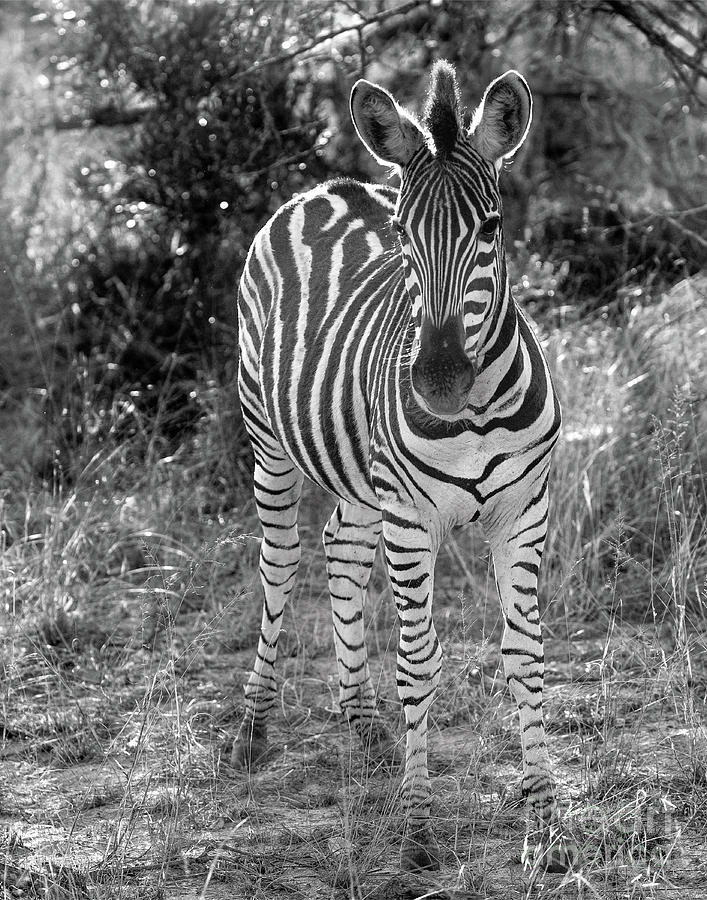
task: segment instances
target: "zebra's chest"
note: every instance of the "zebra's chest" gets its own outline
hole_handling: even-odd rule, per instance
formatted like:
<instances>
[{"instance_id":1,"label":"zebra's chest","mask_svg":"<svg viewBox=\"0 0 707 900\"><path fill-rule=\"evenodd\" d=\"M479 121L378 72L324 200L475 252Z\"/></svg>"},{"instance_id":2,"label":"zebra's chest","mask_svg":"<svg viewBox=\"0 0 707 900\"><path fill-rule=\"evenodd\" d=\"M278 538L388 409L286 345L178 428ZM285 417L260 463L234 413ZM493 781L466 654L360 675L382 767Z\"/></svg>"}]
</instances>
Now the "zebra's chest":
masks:
<instances>
[{"instance_id":1,"label":"zebra's chest","mask_svg":"<svg viewBox=\"0 0 707 900\"><path fill-rule=\"evenodd\" d=\"M512 509L513 505L538 475L546 470L559 426L559 409L552 391L542 394L542 402L538 408L534 395L526 393L527 404L520 400L514 415L505 418L490 416L470 424L467 429L435 426L422 429L411 416L381 417L376 422L373 437L372 477L382 503L402 512L403 508L416 509L422 521L437 521L443 532L449 525L463 524L478 517L484 508L499 507ZM398 409L405 409L404 399Z\"/></svg>"}]
</instances>

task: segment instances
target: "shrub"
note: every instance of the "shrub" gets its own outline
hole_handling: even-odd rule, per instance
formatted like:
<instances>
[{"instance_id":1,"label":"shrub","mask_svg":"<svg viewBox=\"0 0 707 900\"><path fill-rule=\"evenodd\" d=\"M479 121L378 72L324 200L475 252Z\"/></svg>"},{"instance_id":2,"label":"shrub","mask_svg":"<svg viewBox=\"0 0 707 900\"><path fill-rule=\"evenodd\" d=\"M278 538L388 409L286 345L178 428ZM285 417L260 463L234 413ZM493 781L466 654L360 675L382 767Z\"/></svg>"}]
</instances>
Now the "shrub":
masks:
<instances>
[{"instance_id":1,"label":"shrub","mask_svg":"<svg viewBox=\"0 0 707 900\"><path fill-rule=\"evenodd\" d=\"M235 356L235 299L237 279L252 236L271 210L323 173L314 147L323 124L315 118L316 92L297 82L294 63L257 69L256 62L281 45L289 33L286 4L201 3L197 4L109 3L92 0L80 12L60 14L63 53L58 62L79 89L80 105L65 112L68 123L77 116L94 125L120 126L112 135L114 159L82 159L75 174L88 202L95 202L94 238L87 242L83 234L72 249L73 269L65 287L64 323L70 336L65 353L86 362L100 373L97 382L110 401L122 390L143 413L159 414L162 431L177 440L201 412L193 385L204 368L227 375Z\"/></svg>"}]
</instances>

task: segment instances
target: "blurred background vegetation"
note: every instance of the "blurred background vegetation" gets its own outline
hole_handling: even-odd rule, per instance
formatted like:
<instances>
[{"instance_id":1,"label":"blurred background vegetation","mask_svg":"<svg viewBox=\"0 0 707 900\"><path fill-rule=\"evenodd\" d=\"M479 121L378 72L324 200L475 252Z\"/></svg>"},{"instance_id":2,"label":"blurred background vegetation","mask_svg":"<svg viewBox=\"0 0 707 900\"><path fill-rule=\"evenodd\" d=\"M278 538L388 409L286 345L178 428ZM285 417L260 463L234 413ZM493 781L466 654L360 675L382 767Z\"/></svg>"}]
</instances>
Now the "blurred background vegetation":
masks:
<instances>
[{"instance_id":1,"label":"blurred background vegetation","mask_svg":"<svg viewBox=\"0 0 707 900\"><path fill-rule=\"evenodd\" d=\"M48 0L0 3L0 94L5 112L0 128L0 294L5 324L0 333L0 420L3 435L2 488L9 503L20 491L65 491L110 458L108 487L116 491L122 474L183 463L195 481L218 488L220 507L236 503L235 488L248 478L248 451L232 385L236 361L235 298L239 273L256 229L288 198L328 178L346 176L384 181L389 175L374 164L354 135L348 112L349 87L361 75L386 85L400 101L419 112L431 63L440 56L454 62L471 113L488 81L511 66L523 71L535 95L535 115L530 138L503 178L506 235L517 298L544 332L570 418L563 513L567 517L553 551L563 558L562 579L577 559L600 580L618 557L619 532L627 527L655 566L656 533L665 530L665 560L671 556L674 518L656 526L656 505L674 474L653 443L659 426L679 436L679 474L690 478L691 539L704 546L707 503L702 455L705 322L703 270L707 256L705 179L705 8L693 0L576 0L384 0L177 2L166 0ZM679 344L662 341L658 370L649 336L690 309ZM5 537L9 543L27 533L27 525L6 516ZM692 298L679 314L674 309L686 292ZM679 415L672 408L680 387Z\"/></svg>"}]
</instances>

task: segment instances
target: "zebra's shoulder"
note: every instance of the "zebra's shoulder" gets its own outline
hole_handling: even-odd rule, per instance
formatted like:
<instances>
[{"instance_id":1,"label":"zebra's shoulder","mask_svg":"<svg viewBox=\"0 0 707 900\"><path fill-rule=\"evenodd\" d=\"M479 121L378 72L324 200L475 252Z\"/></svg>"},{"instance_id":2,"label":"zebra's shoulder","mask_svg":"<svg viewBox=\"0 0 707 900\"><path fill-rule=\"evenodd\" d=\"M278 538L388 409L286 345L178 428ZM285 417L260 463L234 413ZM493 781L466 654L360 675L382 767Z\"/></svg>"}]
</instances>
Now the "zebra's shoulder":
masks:
<instances>
[{"instance_id":1,"label":"zebra's shoulder","mask_svg":"<svg viewBox=\"0 0 707 900\"><path fill-rule=\"evenodd\" d=\"M326 182L306 192L296 195L277 212L281 213L288 212L299 206L315 208L328 201L333 208L341 210L345 208L348 215L354 218L361 218L366 222L387 221L394 212L398 194L397 190L384 185L365 183L353 179L341 178Z\"/></svg>"},{"instance_id":2,"label":"zebra's shoulder","mask_svg":"<svg viewBox=\"0 0 707 900\"><path fill-rule=\"evenodd\" d=\"M295 229L311 239L314 234L325 235L330 234L335 226L356 223L370 233L383 234L390 231L388 227L391 217L394 213L398 191L383 185L376 185L343 178L326 182L305 192L297 194L279 208L262 227L254 239L251 252L267 243L279 244L285 232L290 232L296 219Z\"/></svg>"},{"instance_id":3,"label":"zebra's shoulder","mask_svg":"<svg viewBox=\"0 0 707 900\"><path fill-rule=\"evenodd\" d=\"M360 182L353 179L341 178L326 183L321 187L330 195L342 198L348 203L352 213L366 219L372 215L383 215L387 217L393 214L398 195L398 191L387 186Z\"/></svg>"}]
</instances>

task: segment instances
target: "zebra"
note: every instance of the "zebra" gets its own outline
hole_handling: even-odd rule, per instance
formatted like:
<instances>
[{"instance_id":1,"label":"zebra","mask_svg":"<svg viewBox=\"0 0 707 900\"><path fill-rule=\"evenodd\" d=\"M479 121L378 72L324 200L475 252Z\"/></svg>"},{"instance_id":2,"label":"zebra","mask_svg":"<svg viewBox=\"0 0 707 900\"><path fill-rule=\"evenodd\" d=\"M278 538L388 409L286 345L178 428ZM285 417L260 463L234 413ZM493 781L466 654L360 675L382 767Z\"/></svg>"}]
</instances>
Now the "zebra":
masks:
<instances>
[{"instance_id":1,"label":"zebra","mask_svg":"<svg viewBox=\"0 0 707 900\"><path fill-rule=\"evenodd\" d=\"M361 78L352 88L349 108L359 138L378 162L400 173L400 190L342 178L297 196L279 209L253 240L239 286L239 388L242 412L254 453L254 495L263 532L259 568L265 598L256 661L245 688L245 714L233 748L233 765L248 769L267 753L267 715L277 696L274 663L284 607L293 589L300 553L296 514L305 475L339 500L323 532L343 712L372 759L395 759L395 743L377 709L364 640L363 601L380 536L398 615L397 688L407 724L401 799L405 820L400 863L404 870L438 869L441 855L430 822L431 788L427 762L428 712L441 676L442 651L432 619L433 572L439 547L450 528L478 521L493 552L495 578L505 621L501 650L507 682L519 709L523 765L522 786L531 816L531 829L546 857L560 823L542 713L544 661L537 594L538 572L547 532L549 461L562 424L560 408L540 345L509 292L498 181L501 168L526 139L532 115L532 96L524 78L512 69L489 84L468 128L464 126L455 69L444 60L433 66L422 120L402 108L384 88Z\"/></svg>"}]
</instances>

